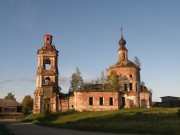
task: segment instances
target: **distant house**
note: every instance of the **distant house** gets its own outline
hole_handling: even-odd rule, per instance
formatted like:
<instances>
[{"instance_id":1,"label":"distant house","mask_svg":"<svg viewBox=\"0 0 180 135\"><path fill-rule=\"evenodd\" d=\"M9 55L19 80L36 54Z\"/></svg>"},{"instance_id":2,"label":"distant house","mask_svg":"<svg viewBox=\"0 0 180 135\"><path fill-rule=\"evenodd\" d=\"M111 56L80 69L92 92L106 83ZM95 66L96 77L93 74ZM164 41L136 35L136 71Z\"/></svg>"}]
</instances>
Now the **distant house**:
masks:
<instances>
[{"instance_id":1,"label":"distant house","mask_svg":"<svg viewBox=\"0 0 180 135\"><path fill-rule=\"evenodd\" d=\"M13 99L0 99L0 112L21 112L22 108L22 105L20 103Z\"/></svg>"},{"instance_id":2,"label":"distant house","mask_svg":"<svg viewBox=\"0 0 180 135\"><path fill-rule=\"evenodd\" d=\"M180 97L166 96L162 97L161 98L162 102L156 102L155 105L157 107L180 107Z\"/></svg>"}]
</instances>

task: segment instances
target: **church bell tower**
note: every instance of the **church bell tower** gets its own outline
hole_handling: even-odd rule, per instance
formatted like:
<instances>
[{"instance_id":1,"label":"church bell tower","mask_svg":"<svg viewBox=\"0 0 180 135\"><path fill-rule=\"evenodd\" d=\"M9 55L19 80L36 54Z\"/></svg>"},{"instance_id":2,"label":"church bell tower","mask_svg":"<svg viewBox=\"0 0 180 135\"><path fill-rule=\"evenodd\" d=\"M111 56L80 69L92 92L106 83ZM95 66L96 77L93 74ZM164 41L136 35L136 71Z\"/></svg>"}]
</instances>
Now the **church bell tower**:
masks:
<instances>
[{"instance_id":1,"label":"church bell tower","mask_svg":"<svg viewBox=\"0 0 180 135\"><path fill-rule=\"evenodd\" d=\"M54 112L58 110L59 91L58 78L59 75L58 70L58 52L55 47L52 43L52 40L53 36L51 35L45 35L44 38L44 44L42 48L38 50L37 55L38 53L38 65L37 74L36 85L36 89L34 93L34 107L33 112L36 114L48 111Z\"/></svg>"}]
</instances>

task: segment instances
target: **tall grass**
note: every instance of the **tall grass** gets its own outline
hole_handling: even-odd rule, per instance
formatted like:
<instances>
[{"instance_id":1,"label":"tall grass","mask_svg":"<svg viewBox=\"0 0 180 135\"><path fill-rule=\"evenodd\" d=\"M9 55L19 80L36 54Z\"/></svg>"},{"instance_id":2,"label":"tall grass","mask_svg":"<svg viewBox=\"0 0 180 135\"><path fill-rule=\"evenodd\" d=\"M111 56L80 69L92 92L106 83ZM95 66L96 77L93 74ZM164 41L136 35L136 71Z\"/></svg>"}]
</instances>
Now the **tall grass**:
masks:
<instances>
[{"instance_id":1,"label":"tall grass","mask_svg":"<svg viewBox=\"0 0 180 135\"><path fill-rule=\"evenodd\" d=\"M20 120L27 121L32 121L32 122L46 126L51 126L60 128L64 128L80 130L92 131L107 132L122 133L151 134L175 134L180 135L180 117L178 117L177 112L178 112L178 108L155 108L147 109L143 108L141 109L122 109L117 111L101 112L82 112L72 111L53 113L45 117L43 114L33 115L33 114L23 118Z\"/></svg>"}]
</instances>

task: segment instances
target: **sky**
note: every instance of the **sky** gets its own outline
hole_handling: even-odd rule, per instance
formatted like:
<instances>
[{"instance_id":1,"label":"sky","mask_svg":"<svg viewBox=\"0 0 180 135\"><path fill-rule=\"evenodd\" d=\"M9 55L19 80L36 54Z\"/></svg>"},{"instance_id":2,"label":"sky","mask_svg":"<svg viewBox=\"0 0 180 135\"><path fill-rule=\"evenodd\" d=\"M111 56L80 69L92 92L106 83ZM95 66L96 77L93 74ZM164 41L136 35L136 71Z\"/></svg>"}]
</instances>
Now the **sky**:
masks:
<instances>
[{"instance_id":1,"label":"sky","mask_svg":"<svg viewBox=\"0 0 180 135\"><path fill-rule=\"evenodd\" d=\"M123 27L123 36L126 41L126 47L128 50L128 57L132 62L137 55L141 63L141 81L145 82L145 85L153 91L153 101L161 101L160 97L165 96L175 96L180 97L180 52L179 54L180 46L180 0L50 0L0 0L0 45L1 49L0 58L0 98L4 98L10 91L14 94L17 101L21 102L25 95L29 95L33 96L36 86L37 56L37 50L43 46L43 39L45 34L49 34L53 35L53 43L59 52L58 62L59 74L59 84L62 88L62 92L67 92L70 86L70 80L72 74L78 66L85 82L89 82L99 77L102 71L106 72L106 69L118 61L118 56L117 51L119 48L118 42L121 36L121 27Z\"/></svg>"}]
</instances>

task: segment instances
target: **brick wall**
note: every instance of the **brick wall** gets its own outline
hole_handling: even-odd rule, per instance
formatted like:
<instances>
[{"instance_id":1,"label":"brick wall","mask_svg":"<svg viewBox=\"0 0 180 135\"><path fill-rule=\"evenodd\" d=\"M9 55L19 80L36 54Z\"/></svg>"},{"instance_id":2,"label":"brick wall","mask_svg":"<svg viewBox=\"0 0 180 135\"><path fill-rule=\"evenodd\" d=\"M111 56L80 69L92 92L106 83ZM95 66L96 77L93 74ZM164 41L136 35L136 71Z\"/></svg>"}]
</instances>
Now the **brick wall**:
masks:
<instances>
[{"instance_id":1,"label":"brick wall","mask_svg":"<svg viewBox=\"0 0 180 135\"><path fill-rule=\"evenodd\" d=\"M74 104L75 110L82 111L103 111L114 110L118 110L119 107L118 92L74 92L74 102L75 100ZM92 100L91 99L92 103L91 105L90 101L90 97Z\"/></svg>"},{"instance_id":2,"label":"brick wall","mask_svg":"<svg viewBox=\"0 0 180 135\"><path fill-rule=\"evenodd\" d=\"M74 96L72 96L74 95L62 98L59 99L59 106L58 110L61 111L73 110L74 108Z\"/></svg>"},{"instance_id":3,"label":"brick wall","mask_svg":"<svg viewBox=\"0 0 180 135\"><path fill-rule=\"evenodd\" d=\"M140 107L143 107L150 108L152 103L152 94L150 93L145 92L147 93L145 93L141 92L140 95Z\"/></svg>"}]
</instances>

